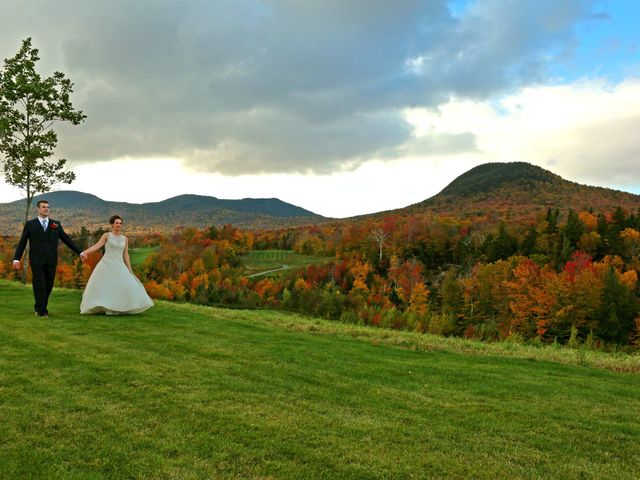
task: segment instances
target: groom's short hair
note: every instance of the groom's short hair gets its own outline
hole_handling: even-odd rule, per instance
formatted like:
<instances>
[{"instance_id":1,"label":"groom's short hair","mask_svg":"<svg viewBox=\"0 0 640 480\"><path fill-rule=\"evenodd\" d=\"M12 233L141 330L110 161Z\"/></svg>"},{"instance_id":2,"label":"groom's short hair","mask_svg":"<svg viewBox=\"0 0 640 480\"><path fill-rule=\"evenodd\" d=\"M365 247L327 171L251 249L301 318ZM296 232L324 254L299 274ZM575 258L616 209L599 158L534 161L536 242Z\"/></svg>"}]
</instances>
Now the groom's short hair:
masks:
<instances>
[{"instance_id":1,"label":"groom's short hair","mask_svg":"<svg viewBox=\"0 0 640 480\"><path fill-rule=\"evenodd\" d=\"M43 199L44 200L39 200L37 203L37 207L39 208L41 204L45 203L48 204L50 203L48 201Z\"/></svg>"}]
</instances>

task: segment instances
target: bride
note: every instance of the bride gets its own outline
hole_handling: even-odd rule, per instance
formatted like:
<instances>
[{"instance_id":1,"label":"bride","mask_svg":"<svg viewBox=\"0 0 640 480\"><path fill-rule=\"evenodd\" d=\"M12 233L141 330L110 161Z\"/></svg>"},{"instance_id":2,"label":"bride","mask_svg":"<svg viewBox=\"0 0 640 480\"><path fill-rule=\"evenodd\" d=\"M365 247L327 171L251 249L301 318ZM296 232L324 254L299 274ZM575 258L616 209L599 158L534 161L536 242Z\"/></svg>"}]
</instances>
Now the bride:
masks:
<instances>
[{"instance_id":1,"label":"bride","mask_svg":"<svg viewBox=\"0 0 640 480\"><path fill-rule=\"evenodd\" d=\"M130 314L142 312L153 306L153 302L146 292L142 284L133 273L130 262L128 251L128 238L121 233L123 221L119 215L113 215L109 221L112 227L112 231L103 234L99 241L81 254L85 256L105 246L105 254L96 266L89 279L83 294L80 309L80 314L94 314L98 313L115 314Z\"/></svg>"}]
</instances>

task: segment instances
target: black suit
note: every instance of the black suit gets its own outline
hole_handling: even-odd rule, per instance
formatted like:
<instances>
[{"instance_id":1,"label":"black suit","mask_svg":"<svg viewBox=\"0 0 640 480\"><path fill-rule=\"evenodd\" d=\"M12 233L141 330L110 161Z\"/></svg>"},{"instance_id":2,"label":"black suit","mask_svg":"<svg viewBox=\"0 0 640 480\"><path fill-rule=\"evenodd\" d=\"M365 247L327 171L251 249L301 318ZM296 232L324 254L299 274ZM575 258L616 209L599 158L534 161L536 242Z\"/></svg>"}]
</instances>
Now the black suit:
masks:
<instances>
[{"instance_id":1,"label":"black suit","mask_svg":"<svg viewBox=\"0 0 640 480\"><path fill-rule=\"evenodd\" d=\"M59 239L76 253L80 254L81 250L64 231L59 221L48 219L48 227L45 232L39 219L35 218L25 223L23 231L15 252L14 259L20 261L28 241L30 245L29 260L32 272L32 283L35 301L34 309L39 315L47 314L48 299L54 284L58 255L58 245Z\"/></svg>"}]
</instances>

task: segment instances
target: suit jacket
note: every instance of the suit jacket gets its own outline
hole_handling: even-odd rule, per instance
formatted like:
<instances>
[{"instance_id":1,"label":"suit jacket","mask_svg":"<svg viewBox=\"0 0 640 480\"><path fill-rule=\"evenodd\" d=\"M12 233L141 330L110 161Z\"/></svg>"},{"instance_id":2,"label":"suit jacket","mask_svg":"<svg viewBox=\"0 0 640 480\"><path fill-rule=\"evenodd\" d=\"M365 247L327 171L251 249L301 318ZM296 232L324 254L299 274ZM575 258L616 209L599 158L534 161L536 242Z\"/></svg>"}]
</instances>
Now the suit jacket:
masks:
<instances>
[{"instance_id":1,"label":"suit jacket","mask_svg":"<svg viewBox=\"0 0 640 480\"><path fill-rule=\"evenodd\" d=\"M14 255L14 260L20 260L26 247L27 241L30 243L30 252L29 257L31 265L42 266L53 266L57 265L58 255L58 242L60 240L76 253L80 254L81 250L64 231L60 222L49 218L47 230L45 232L38 218L35 218L26 222L19 242Z\"/></svg>"}]
</instances>

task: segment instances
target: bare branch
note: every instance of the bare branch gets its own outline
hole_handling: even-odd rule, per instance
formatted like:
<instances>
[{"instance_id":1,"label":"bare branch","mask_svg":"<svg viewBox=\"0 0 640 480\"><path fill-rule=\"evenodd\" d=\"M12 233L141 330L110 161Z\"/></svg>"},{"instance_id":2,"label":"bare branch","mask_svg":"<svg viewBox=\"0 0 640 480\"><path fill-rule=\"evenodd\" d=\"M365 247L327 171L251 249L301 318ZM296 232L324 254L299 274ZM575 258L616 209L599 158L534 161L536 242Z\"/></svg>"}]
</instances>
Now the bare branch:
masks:
<instances>
[{"instance_id":1,"label":"bare branch","mask_svg":"<svg viewBox=\"0 0 640 480\"><path fill-rule=\"evenodd\" d=\"M383 248L385 243L389 236L389 233L385 232L382 228L378 228L371 231L368 238L378 243L379 251L379 259L381 262L383 255Z\"/></svg>"}]
</instances>

